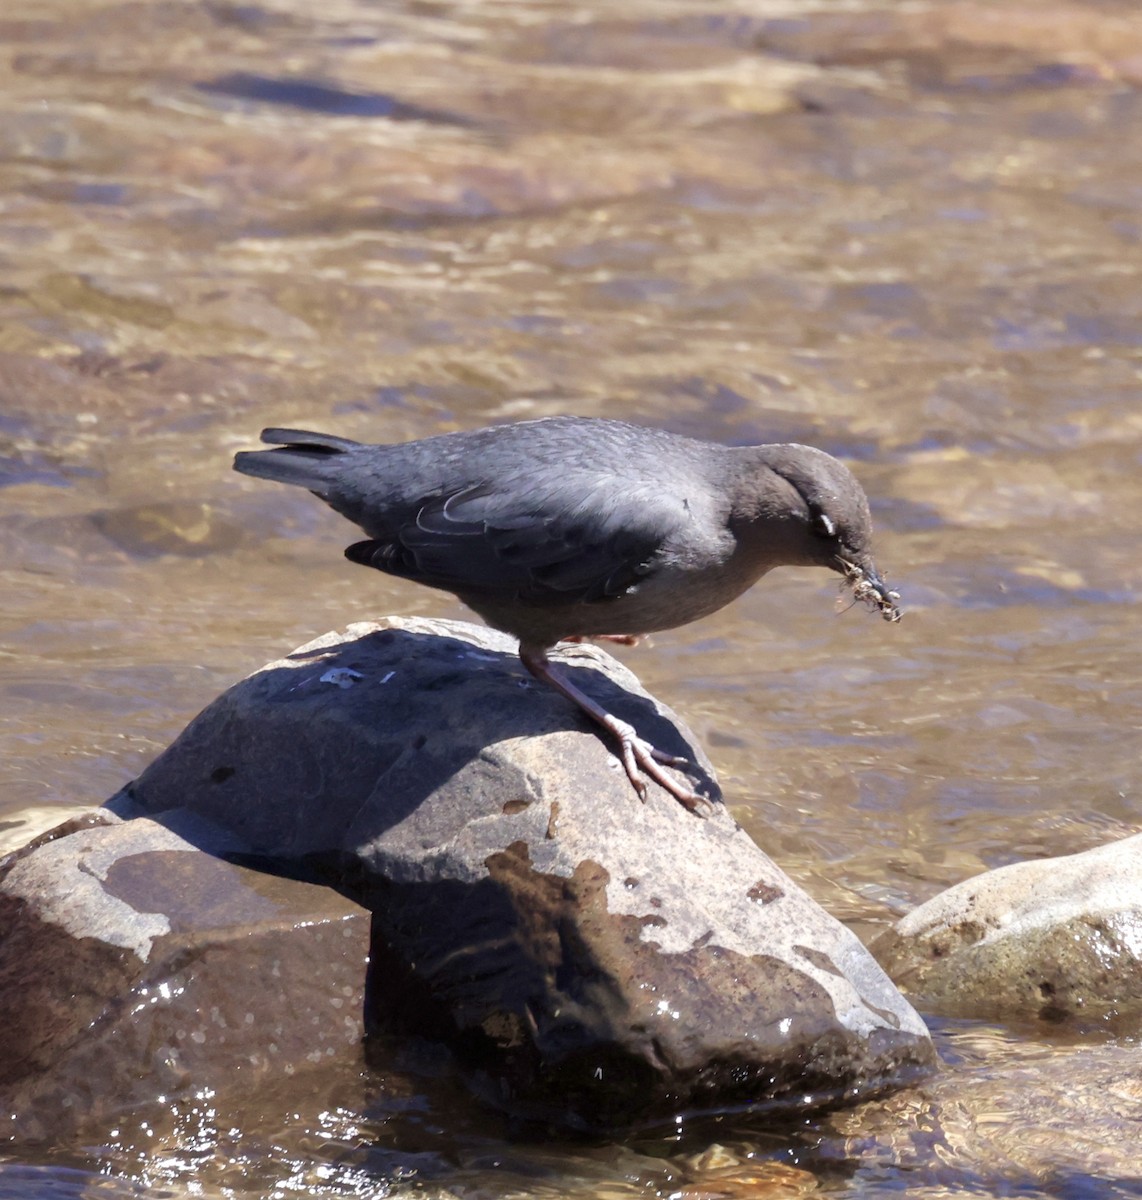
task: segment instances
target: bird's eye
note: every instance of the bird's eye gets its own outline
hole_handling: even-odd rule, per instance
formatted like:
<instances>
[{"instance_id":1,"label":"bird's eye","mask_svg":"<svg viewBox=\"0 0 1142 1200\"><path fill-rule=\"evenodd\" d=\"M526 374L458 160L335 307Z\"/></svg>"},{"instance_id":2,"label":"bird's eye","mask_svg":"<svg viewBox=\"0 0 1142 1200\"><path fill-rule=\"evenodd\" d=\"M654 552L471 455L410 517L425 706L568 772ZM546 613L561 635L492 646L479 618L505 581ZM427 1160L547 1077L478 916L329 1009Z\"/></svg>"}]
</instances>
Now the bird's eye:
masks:
<instances>
[{"instance_id":1,"label":"bird's eye","mask_svg":"<svg viewBox=\"0 0 1142 1200\"><path fill-rule=\"evenodd\" d=\"M814 533L820 537L829 538L835 537L837 532L836 526L833 520L826 514L822 512L818 512L812 515L811 527Z\"/></svg>"}]
</instances>

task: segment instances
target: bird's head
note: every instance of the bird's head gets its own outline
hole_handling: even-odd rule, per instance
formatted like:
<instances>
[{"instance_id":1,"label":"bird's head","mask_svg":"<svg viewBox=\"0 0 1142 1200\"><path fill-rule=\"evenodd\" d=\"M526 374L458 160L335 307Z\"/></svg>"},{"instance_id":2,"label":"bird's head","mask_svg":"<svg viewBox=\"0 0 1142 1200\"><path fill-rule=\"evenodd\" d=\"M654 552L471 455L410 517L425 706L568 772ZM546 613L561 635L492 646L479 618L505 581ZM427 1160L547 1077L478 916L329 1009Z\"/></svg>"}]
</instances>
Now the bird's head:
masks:
<instances>
[{"instance_id":1,"label":"bird's head","mask_svg":"<svg viewBox=\"0 0 1142 1200\"><path fill-rule=\"evenodd\" d=\"M872 552L872 525L868 502L863 488L845 465L824 451L808 446L787 444L768 447L767 465L788 484L796 496L793 520L802 522L799 547L807 563L828 567L843 576L855 599L880 612L887 621L894 622L900 619L899 594L891 591L877 569Z\"/></svg>"}]
</instances>

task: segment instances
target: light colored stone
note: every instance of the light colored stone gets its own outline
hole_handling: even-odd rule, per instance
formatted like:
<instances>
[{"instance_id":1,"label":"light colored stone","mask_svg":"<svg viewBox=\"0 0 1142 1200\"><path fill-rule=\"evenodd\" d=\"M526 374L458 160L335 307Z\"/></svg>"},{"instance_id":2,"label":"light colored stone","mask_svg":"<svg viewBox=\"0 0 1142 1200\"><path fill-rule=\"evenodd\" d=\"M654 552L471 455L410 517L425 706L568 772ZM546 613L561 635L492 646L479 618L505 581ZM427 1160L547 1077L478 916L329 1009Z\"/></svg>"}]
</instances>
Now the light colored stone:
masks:
<instances>
[{"instance_id":1,"label":"light colored stone","mask_svg":"<svg viewBox=\"0 0 1142 1200\"><path fill-rule=\"evenodd\" d=\"M1056 1018L1086 1013L1142 1012L1142 834L1071 856L1012 864L959 883L915 909L874 942L871 949L897 983L926 1007L950 1015L996 1016L1015 1014Z\"/></svg>"}]
</instances>

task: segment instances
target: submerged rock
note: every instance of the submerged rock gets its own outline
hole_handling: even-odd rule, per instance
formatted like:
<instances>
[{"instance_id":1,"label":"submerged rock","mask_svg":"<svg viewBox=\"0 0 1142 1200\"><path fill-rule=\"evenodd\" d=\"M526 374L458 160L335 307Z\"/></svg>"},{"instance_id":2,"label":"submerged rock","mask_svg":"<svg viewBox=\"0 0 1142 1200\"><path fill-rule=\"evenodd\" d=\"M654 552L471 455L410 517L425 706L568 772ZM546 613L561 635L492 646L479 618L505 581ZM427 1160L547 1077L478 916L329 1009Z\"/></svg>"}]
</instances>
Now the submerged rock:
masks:
<instances>
[{"instance_id":1,"label":"submerged rock","mask_svg":"<svg viewBox=\"0 0 1142 1200\"><path fill-rule=\"evenodd\" d=\"M1011 864L957 884L915 909L877 939L870 948L896 982L926 1007L946 1015L984 1017L1017 1016L1059 1019L1080 1015L1101 1016L1142 1013L1142 834L1071 856Z\"/></svg>"},{"instance_id":2,"label":"submerged rock","mask_svg":"<svg viewBox=\"0 0 1142 1200\"><path fill-rule=\"evenodd\" d=\"M1142 1169L1142 1082L1138 1068L1138 1045L1130 1039L1100 1044L1073 1044L1003 1039L997 1053L995 1031L984 1026L974 1033L963 1028L948 1047L957 1064L907 1093L885 1098L851 1111L831 1114L817 1131L816 1153L860 1177L865 1172L896 1181L876 1193L917 1197L1016 1196L1108 1200L1138 1196Z\"/></svg>"},{"instance_id":3,"label":"submerged rock","mask_svg":"<svg viewBox=\"0 0 1142 1200\"><path fill-rule=\"evenodd\" d=\"M257 673L219 698L110 807L124 816L188 811L226 829L262 867L332 885L374 912L367 1018L373 1031L417 1032L446 1042L481 1093L514 1112L585 1128L611 1127L691 1111L746 1106L811 1106L885 1089L929 1068L935 1059L926 1028L853 935L823 911L755 846L719 803L701 820L653 784L645 804L633 792L610 747L562 697L531 680L520 666L512 638L460 623L394 619L326 636ZM665 750L689 756L706 791L715 791L709 766L682 726L615 661L593 646L559 651L579 684Z\"/></svg>"},{"instance_id":4,"label":"submerged rock","mask_svg":"<svg viewBox=\"0 0 1142 1200\"><path fill-rule=\"evenodd\" d=\"M269 1078L304 1071L359 1043L369 915L329 890L237 867L197 847L208 843L217 853L234 849L234 841L181 813L184 835L149 819L125 822L102 810L54 830L0 862L0 1138L55 1139L157 1100L171 1104L217 1091L252 1091Z\"/></svg>"}]
</instances>

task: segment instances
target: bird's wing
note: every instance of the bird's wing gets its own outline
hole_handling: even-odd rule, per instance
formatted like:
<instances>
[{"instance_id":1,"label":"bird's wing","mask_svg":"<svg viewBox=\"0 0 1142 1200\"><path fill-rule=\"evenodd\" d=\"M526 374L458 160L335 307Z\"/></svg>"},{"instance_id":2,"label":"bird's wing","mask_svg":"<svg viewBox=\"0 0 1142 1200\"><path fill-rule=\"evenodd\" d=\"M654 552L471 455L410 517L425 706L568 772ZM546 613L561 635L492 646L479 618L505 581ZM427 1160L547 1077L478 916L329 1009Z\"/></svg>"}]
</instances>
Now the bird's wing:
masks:
<instances>
[{"instance_id":1,"label":"bird's wing","mask_svg":"<svg viewBox=\"0 0 1142 1200\"><path fill-rule=\"evenodd\" d=\"M665 495L662 487L582 471L567 473L544 490L525 491L510 482L479 484L425 501L392 537L358 544L347 551L350 558L415 581L464 595L510 596L523 603L536 606L599 602L619 596L653 572L656 553L691 516L684 500Z\"/></svg>"}]
</instances>

